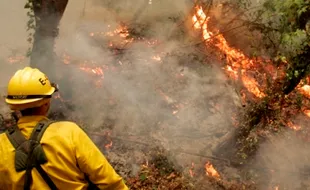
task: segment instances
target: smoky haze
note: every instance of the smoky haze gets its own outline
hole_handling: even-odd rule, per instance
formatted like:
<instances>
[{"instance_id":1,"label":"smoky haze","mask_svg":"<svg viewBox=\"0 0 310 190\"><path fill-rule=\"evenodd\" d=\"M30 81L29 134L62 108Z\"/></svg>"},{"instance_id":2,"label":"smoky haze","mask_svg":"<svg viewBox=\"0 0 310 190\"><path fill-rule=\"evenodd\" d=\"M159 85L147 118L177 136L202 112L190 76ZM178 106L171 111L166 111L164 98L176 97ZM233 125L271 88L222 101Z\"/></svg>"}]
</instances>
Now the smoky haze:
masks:
<instances>
[{"instance_id":1,"label":"smoky haze","mask_svg":"<svg viewBox=\"0 0 310 190\"><path fill-rule=\"evenodd\" d=\"M231 118L240 105L240 100L231 86L227 84L225 76L219 68L209 66L217 64L214 60L206 59L204 55L199 54L194 47L182 48L194 39L188 34L177 33L181 30L180 24L187 19L193 5L190 1L173 0L175 1L153 0L151 5L148 0L137 1L133 4L131 0L115 1L104 1L94 0L76 4L71 1L61 23L61 30L56 49L59 56L65 51L72 57L78 60L93 60L97 66L106 65L102 87L96 88L93 82L99 78L86 74L73 64L67 65L70 69L69 75L72 79L69 88L73 86L72 101L77 108L69 112L72 117L82 121L87 126L89 131L101 131L107 129L112 130L112 136L135 140L151 146L160 146L171 152L171 160L187 169L194 161L200 168L208 159L185 153L191 153L203 155L210 155L227 133L233 130ZM301 187L302 176L299 172L308 172L306 166L309 161L309 152L301 141L291 135L291 137L274 137L271 142L264 143L258 151L256 167L274 169L271 183L278 184L284 184L291 189L296 189ZM111 38L105 37L99 38L104 43L94 43L88 34L92 32L110 31L118 27L120 22L133 27L135 32L146 35L146 39L156 39L163 43L155 48L148 48L141 42L135 41L126 47L124 51L115 56L104 44ZM141 154L137 145L123 147L126 141L113 143L113 149L106 155L110 158L129 165L131 172L135 171L134 163L145 161L146 156ZM220 16L223 11L216 8L211 14L217 14L217 19L229 22L227 16ZM246 40L240 40L240 33L235 43L241 43L244 48L248 44ZM155 55L160 55L161 61L149 59ZM101 142L103 137L92 136L96 142ZM181 18L177 23L173 18ZM265 185L260 189L266 189ZM66 86L61 88L65 90Z\"/></svg>"},{"instance_id":2,"label":"smoky haze","mask_svg":"<svg viewBox=\"0 0 310 190\"><path fill-rule=\"evenodd\" d=\"M199 163L206 163L206 159L181 152L187 152L205 155L212 155L212 151L224 136L232 130L231 117L240 103L239 99L234 90L227 82L225 76L214 60L207 59L204 54L198 53L194 46L188 46L188 43L194 40L190 35L186 34L187 30L181 30L187 19L193 6L192 1L178 0L171 1L159 0L136 0L134 4L131 0L107 1L88 1L77 0L69 2L60 26L60 33L56 43L55 51L61 60L65 53L71 58L70 64L56 64L58 78L67 79L71 82L59 84L63 94L71 94L69 101L73 105L73 109L64 110L67 117L76 121L90 132L95 131L112 130L112 136L122 137L125 141L114 142L111 151L107 152L108 159L121 161L132 166L129 170L134 171L134 163L145 160L146 156L137 147L129 148L125 140L131 137L150 146L160 146L172 152L172 159L184 167L189 166L192 162ZM0 39L1 51L1 95L4 95L7 82L16 70L30 64L26 58L20 63L8 63L8 56L24 55L28 49L26 26L27 19L23 1L17 1L1 0L0 5L2 16L0 21L3 27ZM94 39L89 34L93 32L108 32L118 27L121 22L128 26L133 26L135 32L144 34L144 40L132 42L116 53L107 48L110 38L103 35ZM99 67L103 69L103 77L81 70L81 64L85 67ZM151 39L159 40L160 45L150 49L144 42ZM104 137L92 136L96 143L100 144ZM152 56L161 56L161 61L153 60ZM117 44L125 39L115 39Z\"/></svg>"},{"instance_id":3,"label":"smoky haze","mask_svg":"<svg viewBox=\"0 0 310 190\"><path fill-rule=\"evenodd\" d=\"M232 87L227 84L226 78L221 69L216 67L216 61L210 59L188 44L198 39L192 37L190 32L182 29L183 24L187 25L187 19L193 6L192 1L180 0L134 0L109 0L75 0L69 2L60 26L60 32L55 49L58 56L62 60L65 52L70 58L70 64L57 64L58 78L67 79L71 82L59 84L62 93L69 96L69 102L73 105L73 109L64 109L66 117L76 121L90 132L111 131L112 137L120 137L123 141L113 141L112 150L105 152L111 162L125 166L128 173L135 173L138 162L145 162L147 158L147 153L145 149L129 141L141 142L149 146L160 146L171 152L171 159L187 170L193 162L202 168L207 159L189 154L212 155L212 152L225 136L229 132L233 130L231 118L240 105L240 100ZM291 189L301 188L302 172L306 172L309 161L309 151L301 141L288 134L290 138L281 136L272 138L269 142L264 143L258 151L255 168L269 168L275 170L271 178L273 184L284 184ZM2 97L5 93L6 86L9 79L15 71L29 64L28 58L19 62L11 64L7 58L25 55L28 47L26 26L27 18L23 1L0 0L1 15L0 20L1 27L0 46L0 92ZM143 34L145 39L120 46L124 49L116 53L107 47L112 37L101 35L96 38L89 36L91 32L107 32L112 31L119 26L121 22L135 30L129 30L138 34ZM98 76L81 70L81 64L85 67L100 67L103 71L103 76ZM228 21L222 17L222 8L216 7L212 13L217 20ZM144 42L151 39L158 40L160 44L153 48L146 46ZM100 136L91 136L98 145L107 137ZM8 113L4 100L0 101L1 113ZM113 38L115 44L122 42L123 38ZM152 59L153 56L161 56L161 61ZM244 43L239 37L237 43ZM52 109L59 109L58 104Z\"/></svg>"},{"instance_id":4,"label":"smoky haze","mask_svg":"<svg viewBox=\"0 0 310 190\"><path fill-rule=\"evenodd\" d=\"M190 166L192 162L205 163L207 159L180 152L188 152L206 155L212 155L212 151L220 140L231 129L231 116L240 102L233 89L227 84L226 79L220 68L210 65L204 55L196 51L194 47L183 47L195 39L181 31L188 19L193 6L192 2L177 0L173 1L153 0L151 5L148 0L133 1L88 1L77 0L69 2L60 26L60 33L56 43L55 50L59 58L63 59L64 52L71 60L70 64L56 64L58 78L69 79L70 83L61 83L60 88L63 94L71 94L69 101L73 105L73 109L64 110L67 117L76 121L90 132L95 131L112 130L112 136L122 137L125 141L113 143L112 151L107 152L107 158L120 160L131 166L130 171L134 173L134 163L145 161L147 156L142 154L137 148L127 148L125 140L131 137L150 146L160 146L172 153L171 159L176 160L178 165ZM20 63L8 63L7 56L24 55L28 49L26 26L27 18L23 2L5 0L0 2L1 12L4 16L0 20L3 27L1 39L1 79L2 95L5 95L5 88L9 79L16 70L30 64L26 58ZM107 48L110 38L103 35L95 39L88 35L92 32L108 32L118 27L121 22L128 26L133 26L135 32L144 34L144 40L136 41L124 46L124 50L116 54ZM80 69L82 63L84 67L101 67L104 72L103 77L88 73ZM158 40L160 44L154 48L148 47L145 42L151 40ZM100 144L104 137L92 136L96 143ZM153 56L161 56L161 61L152 59ZM120 42L125 39L116 39L116 43ZM117 153L118 147L124 147ZM98 80L101 86L95 85Z\"/></svg>"},{"instance_id":5,"label":"smoky haze","mask_svg":"<svg viewBox=\"0 0 310 190\"><path fill-rule=\"evenodd\" d=\"M81 4L80 12L73 9L72 0L62 21L60 38L57 42L57 51L59 55L64 51L79 60L92 60L99 66L106 65L102 87L96 88L93 81L99 79L87 74L70 64L70 73L73 89L72 100L77 108L69 113L73 117L83 121L90 131L112 130L112 136L133 139L151 146L160 146L171 152L171 159L187 170L193 161L200 168L208 159L188 154L212 155L212 152L222 140L228 132L233 131L231 118L240 105L240 100L231 86L227 84L225 74L218 68L209 66L217 64L214 60L206 59L204 55L199 54L194 47L182 48L194 39L189 35L180 33L182 21L186 24L186 20L193 6L192 2L177 0L172 1L158 0L153 0L151 5L148 0L137 1L133 4L131 0L115 1L87 1L85 6ZM271 142L264 143L258 151L257 162L257 168L275 169L270 183L283 184L290 189L302 188L301 183L303 179L301 172L306 172L310 153L301 141L292 135L286 136L274 137ZM135 32L146 35L146 39L158 39L161 43L155 48L147 48L144 43L135 41L129 45L120 54L115 55L105 46L99 46L89 38L89 32L111 31L114 27L118 27L120 22L133 27ZM135 144L133 149L126 146L117 152L117 147L127 143L125 141L113 143L115 149L108 153L109 158L130 164L145 160L147 156L139 154L139 148ZM149 59L155 55L160 55L161 61ZM92 137L97 142L102 141L101 137ZM110 40L106 37L102 37L103 44ZM67 26L73 29L68 33ZM217 14L217 19L221 20L221 16ZM174 18L181 18L177 23ZM133 173L134 163L130 168ZM72 19L78 20L73 24ZM237 43L244 43L242 39ZM69 13L75 14L73 18ZM126 158L122 161L119 157ZM265 185L260 189L266 189Z\"/></svg>"},{"instance_id":6,"label":"smoky haze","mask_svg":"<svg viewBox=\"0 0 310 190\"><path fill-rule=\"evenodd\" d=\"M3 0L0 3L1 16L0 21L2 25L0 41L0 78L1 76L0 84L0 88L4 88L11 74L13 74L15 70L19 66L13 66L7 67L7 58L12 55L17 55L24 54L28 47L27 41L26 24L27 21L26 12L23 8L24 3L21 1L15 2L7 0Z\"/></svg>"},{"instance_id":7,"label":"smoky haze","mask_svg":"<svg viewBox=\"0 0 310 190\"><path fill-rule=\"evenodd\" d=\"M310 169L309 164L310 153L308 145L304 141L297 137L295 133L290 132L286 132L286 133L273 137L269 140L261 145L256 157L256 167L259 169L265 169L260 172L264 173L268 179L264 179L269 182L261 185L258 189L266 189L269 185L277 186L281 189L290 189L294 190L301 189L307 189L309 186L309 173Z\"/></svg>"},{"instance_id":8,"label":"smoky haze","mask_svg":"<svg viewBox=\"0 0 310 190\"><path fill-rule=\"evenodd\" d=\"M188 46L188 43L196 39L187 34L182 33L183 25L186 25L193 6L191 2L178 0L168 1L153 0L151 5L148 1L141 1L134 2L128 1L87 1L86 6L82 5L79 14L73 12L77 18L76 24L72 24L73 17L68 15L71 11L69 5L61 24L60 35L55 48L59 56L65 51L71 58L79 61L66 65L69 69L70 84L69 88L73 87L72 99L75 109L67 114L84 124L88 131L99 131L110 129L113 137L121 137L125 141L113 143L112 150L107 154L110 159L128 158L124 162L131 164L135 162L145 161L146 156L139 153L139 147L135 145L133 149L127 146L117 153L118 148L126 143L126 139L133 139L151 146L160 146L172 153L172 159L182 166L189 166L193 162L205 164L207 159L184 153L212 155L212 151L223 136L233 129L231 123L231 116L240 102L233 89L227 83L226 78L221 69L210 65L204 55L196 51L194 47ZM120 46L125 48L117 53L108 49L108 41L112 38L102 35L91 37L89 33L106 32L111 31L119 26L122 21L131 33L142 34L145 39ZM103 79L80 70L78 65L81 60L88 60L87 66L104 66ZM152 48L145 45L147 40L158 40L159 45ZM98 145L104 137L93 136ZM113 38L116 44L125 40L123 39ZM153 56L161 56L161 61L152 59ZM102 80L101 87L95 85L97 80ZM64 23L68 23L72 31L66 30L67 25ZM62 91L66 91L67 86L61 86ZM185 27L184 32L188 32Z\"/></svg>"}]
</instances>

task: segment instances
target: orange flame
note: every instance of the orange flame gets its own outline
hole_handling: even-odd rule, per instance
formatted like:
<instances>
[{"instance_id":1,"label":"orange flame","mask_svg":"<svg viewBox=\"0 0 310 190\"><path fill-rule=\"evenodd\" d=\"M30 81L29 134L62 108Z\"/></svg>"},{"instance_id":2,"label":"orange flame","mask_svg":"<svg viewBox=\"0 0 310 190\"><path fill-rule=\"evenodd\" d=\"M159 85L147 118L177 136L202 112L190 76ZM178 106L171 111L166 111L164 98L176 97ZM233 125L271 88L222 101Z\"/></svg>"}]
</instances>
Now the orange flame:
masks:
<instances>
[{"instance_id":1,"label":"orange flame","mask_svg":"<svg viewBox=\"0 0 310 190\"><path fill-rule=\"evenodd\" d=\"M113 143L112 140L110 143L105 145L106 150L107 149L110 149L112 147Z\"/></svg>"},{"instance_id":2,"label":"orange flame","mask_svg":"<svg viewBox=\"0 0 310 190\"><path fill-rule=\"evenodd\" d=\"M71 57L68 55L64 53L62 56L63 56L63 63L66 64L70 64L71 62Z\"/></svg>"},{"instance_id":3,"label":"orange flame","mask_svg":"<svg viewBox=\"0 0 310 190\"><path fill-rule=\"evenodd\" d=\"M194 170L194 163L192 161L191 166L190 170L189 168L189 173L191 177L194 177L195 174L193 170Z\"/></svg>"},{"instance_id":4,"label":"orange flame","mask_svg":"<svg viewBox=\"0 0 310 190\"><path fill-rule=\"evenodd\" d=\"M249 58L242 52L234 48L230 47L228 43L222 34L215 35L210 31L208 29L208 22L210 18L206 16L201 6L197 6L195 15L191 18L194 25L194 28L202 30L202 36L205 42L210 42L211 40L216 43L214 45L222 51L226 56L227 65L224 68L225 70L232 78L237 79L239 78L238 71L240 71L240 77L246 89L257 97L260 98L264 97L265 95L259 88L257 83L254 78L249 77L245 71L253 66L255 61Z\"/></svg>"},{"instance_id":5,"label":"orange flame","mask_svg":"<svg viewBox=\"0 0 310 190\"><path fill-rule=\"evenodd\" d=\"M58 99L63 102L64 102L64 100L60 95L60 93L56 93L53 97L53 98Z\"/></svg>"},{"instance_id":6,"label":"orange flame","mask_svg":"<svg viewBox=\"0 0 310 190\"><path fill-rule=\"evenodd\" d=\"M130 43L135 39L131 38L128 38L129 34L128 28L125 26L120 25L120 26L113 31L103 32L92 32L88 35L92 37L93 37L97 35L102 35L108 37L115 37L117 36L124 39L121 43L121 44L125 44ZM113 45L113 43L111 42L109 42L109 46L112 47ZM110 26L111 25L107 26L110 27Z\"/></svg>"},{"instance_id":7,"label":"orange flame","mask_svg":"<svg viewBox=\"0 0 310 190\"><path fill-rule=\"evenodd\" d=\"M303 113L308 117L310 117L310 110L304 110Z\"/></svg>"},{"instance_id":8,"label":"orange flame","mask_svg":"<svg viewBox=\"0 0 310 190\"><path fill-rule=\"evenodd\" d=\"M9 58L7 59L9 63L13 64L14 63L20 63L25 60L26 57L24 56L9 56L11 57L7 57Z\"/></svg>"},{"instance_id":9,"label":"orange flame","mask_svg":"<svg viewBox=\"0 0 310 190\"><path fill-rule=\"evenodd\" d=\"M213 177L217 179L220 179L221 178L219 174L215 169L212 164L208 161L205 165L206 173L207 176L209 176Z\"/></svg>"},{"instance_id":10,"label":"orange flame","mask_svg":"<svg viewBox=\"0 0 310 190\"><path fill-rule=\"evenodd\" d=\"M309 98L310 98L310 85L304 85L298 89L300 93Z\"/></svg>"},{"instance_id":11,"label":"orange flame","mask_svg":"<svg viewBox=\"0 0 310 190\"><path fill-rule=\"evenodd\" d=\"M161 61L161 57L158 55L153 56L151 57L152 59L157 61Z\"/></svg>"},{"instance_id":12,"label":"orange flame","mask_svg":"<svg viewBox=\"0 0 310 190\"><path fill-rule=\"evenodd\" d=\"M99 76L103 76L104 74L104 73L101 67L90 68L90 67L81 66L80 69L86 72L92 73Z\"/></svg>"},{"instance_id":13,"label":"orange flame","mask_svg":"<svg viewBox=\"0 0 310 190\"><path fill-rule=\"evenodd\" d=\"M288 121L287 123L288 127L296 131L297 131L301 130L301 126L293 123L294 122Z\"/></svg>"}]
</instances>

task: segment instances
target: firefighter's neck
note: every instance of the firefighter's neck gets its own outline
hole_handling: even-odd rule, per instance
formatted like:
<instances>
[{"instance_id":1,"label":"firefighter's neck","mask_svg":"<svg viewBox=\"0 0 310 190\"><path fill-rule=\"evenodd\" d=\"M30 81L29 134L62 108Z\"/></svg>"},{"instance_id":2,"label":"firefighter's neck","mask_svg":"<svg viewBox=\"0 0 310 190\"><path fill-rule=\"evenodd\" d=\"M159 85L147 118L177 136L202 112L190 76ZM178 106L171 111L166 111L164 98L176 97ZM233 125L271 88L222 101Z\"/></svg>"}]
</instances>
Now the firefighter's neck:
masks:
<instances>
[{"instance_id":1,"label":"firefighter's neck","mask_svg":"<svg viewBox=\"0 0 310 190\"><path fill-rule=\"evenodd\" d=\"M48 113L50 105L48 102L47 104L45 104L39 107L27 109L26 110L22 110L21 113L22 116L46 116Z\"/></svg>"}]
</instances>

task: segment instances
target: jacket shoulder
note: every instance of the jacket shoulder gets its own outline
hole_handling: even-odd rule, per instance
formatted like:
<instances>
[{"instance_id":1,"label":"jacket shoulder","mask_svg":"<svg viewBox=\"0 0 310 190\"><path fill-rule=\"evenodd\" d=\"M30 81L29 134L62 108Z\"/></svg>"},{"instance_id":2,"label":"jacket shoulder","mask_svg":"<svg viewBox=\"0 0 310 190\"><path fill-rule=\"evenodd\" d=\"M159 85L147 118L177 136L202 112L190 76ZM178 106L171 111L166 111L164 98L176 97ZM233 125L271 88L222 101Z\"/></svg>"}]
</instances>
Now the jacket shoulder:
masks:
<instances>
[{"instance_id":1,"label":"jacket shoulder","mask_svg":"<svg viewBox=\"0 0 310 190\"><path fill-rule=\"evenodd\" d=\"M49 127L54 128L55 128L67 131L74 131L81 130L80 126L76 123L71 121L53 121L53 123L51 123Z\"/></svg>"},{"instance_id":2,"label":"jacket shoulder","mask_svg":"<svg viewBox=\"0 0 310 190\"><path fill-rule=\"evenodd\" d=\"M80 127L77 125L78 124L72 121L52 121L54 122L50 125L64 125L71 126Z\"/></svg>"}]
</instances>

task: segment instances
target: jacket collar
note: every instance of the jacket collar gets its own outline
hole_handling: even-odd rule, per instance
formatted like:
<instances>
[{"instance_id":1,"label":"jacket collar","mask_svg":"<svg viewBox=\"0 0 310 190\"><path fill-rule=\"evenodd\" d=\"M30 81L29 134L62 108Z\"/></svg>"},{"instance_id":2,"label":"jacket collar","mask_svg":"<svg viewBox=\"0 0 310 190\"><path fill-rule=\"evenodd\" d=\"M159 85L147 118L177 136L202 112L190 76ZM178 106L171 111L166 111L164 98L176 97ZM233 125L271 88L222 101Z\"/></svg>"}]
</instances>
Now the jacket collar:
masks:
<instances>
[{"instance_id":1,"label":"jacket collar","mask_svg":"<svg viewBox=\"0 0 310 190\"><path fill-rule=\"evenodd\" d=\"M23 116L19 118L18 123L18 124L31 123L36 123L44 119L49 119L45 116L37 115L39 116Z\"/></svg>"}]
</instances>

